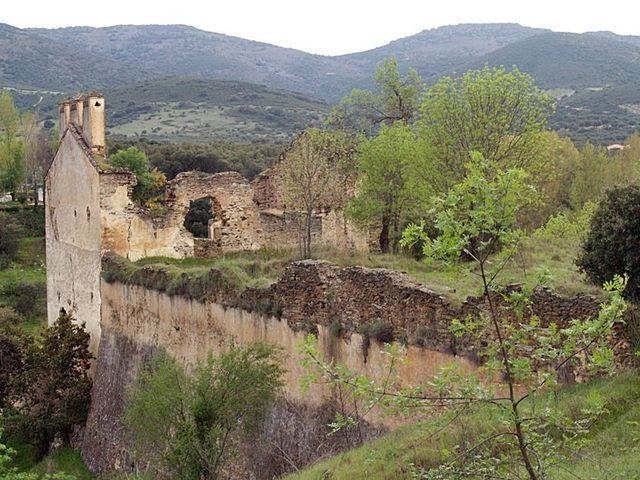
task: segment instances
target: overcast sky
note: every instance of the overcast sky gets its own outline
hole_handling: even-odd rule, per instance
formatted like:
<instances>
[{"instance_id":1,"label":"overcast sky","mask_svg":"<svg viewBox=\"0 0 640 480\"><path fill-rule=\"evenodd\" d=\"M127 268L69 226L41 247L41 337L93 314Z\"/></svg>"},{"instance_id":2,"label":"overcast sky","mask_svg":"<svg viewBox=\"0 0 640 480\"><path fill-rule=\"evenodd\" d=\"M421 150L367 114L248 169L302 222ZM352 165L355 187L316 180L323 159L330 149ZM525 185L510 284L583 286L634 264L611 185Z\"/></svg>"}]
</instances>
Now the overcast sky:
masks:
<instances>
[{"instance_id":1,"label":"overcast sky","mask_svg":"<svg viewBox=\"0 0 640 480\"><path fill-rule=\"evenodd\" d=\"M616 33L640 35L639 7L634 0L583 1L567 0L384 0L172 0L168 1L108 0L93 2L62 3L49 0L3 0L0 10L0 21L19 27L107 26L118 24L188 24L202 29L299 49L314 53L333 55L365 50L385 44L394 39L414 34L424 29L460 23L515 22L528 26L549 28L558 31L582 32L607 29Z\"/></svg>"}]
</instances>

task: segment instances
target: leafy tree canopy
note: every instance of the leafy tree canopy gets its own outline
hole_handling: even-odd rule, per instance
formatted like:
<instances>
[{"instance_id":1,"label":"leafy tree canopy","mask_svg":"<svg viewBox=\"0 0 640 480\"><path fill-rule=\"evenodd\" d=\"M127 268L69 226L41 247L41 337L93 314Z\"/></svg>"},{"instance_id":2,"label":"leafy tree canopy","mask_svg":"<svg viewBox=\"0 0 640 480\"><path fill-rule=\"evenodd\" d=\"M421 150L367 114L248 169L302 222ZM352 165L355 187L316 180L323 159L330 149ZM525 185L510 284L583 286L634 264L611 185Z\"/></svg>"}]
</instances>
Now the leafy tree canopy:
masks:
<instances>
[{"instance_id":1,"label":"leafy tree canopy","mask_svg":"<svg viewBox=\"0 0 640 480\"><path fill-rule=\"evenodd\" d=\"M505 168L516 167L531 171L536 171L535 163L541 147L540 136L547 124L547 118L552 110L552 98L537 87L532 77L514 68L510 71L500 68L485 68L481 70L471 70L459 78L444 77L428 89L420 108L419 130L426 140L432 144L441 163L441 167L448 175L450 182L459 181L465 174L464 166L469 160L471 151L475 151Z\"/></svg>"},{"instance_id":2,"label":"leafy tree canopy","mask_svg":"<svg viewBox=\"0 0 640 480\"><path fill-rule=\"evenodd\" d=\"M119 151L110 157L110 162L113 167L126 169L135 174L137 181L133 194L134 199L148 206L152 206L159 198L163 187L166 182L166 178L164 174L155 168L150 167L149 160L146 154L134 146Z\"/></svg>"},{"instance_id":3,"label":"leafy tree canopy","mask_svg":"<svg viewBox=\"0 0 640 480\"><path fill-rule=\"evenodd\" d=\"M610 280L616 275L626 274L629 279L625 294L629 298L636 302L640 301L640 187L635 185L610 190L595 212L592 218L589 232L583 245L581 254L577 260L577 264L588 276L594 283L599 284Z\"/></svg>"}]
</instances>

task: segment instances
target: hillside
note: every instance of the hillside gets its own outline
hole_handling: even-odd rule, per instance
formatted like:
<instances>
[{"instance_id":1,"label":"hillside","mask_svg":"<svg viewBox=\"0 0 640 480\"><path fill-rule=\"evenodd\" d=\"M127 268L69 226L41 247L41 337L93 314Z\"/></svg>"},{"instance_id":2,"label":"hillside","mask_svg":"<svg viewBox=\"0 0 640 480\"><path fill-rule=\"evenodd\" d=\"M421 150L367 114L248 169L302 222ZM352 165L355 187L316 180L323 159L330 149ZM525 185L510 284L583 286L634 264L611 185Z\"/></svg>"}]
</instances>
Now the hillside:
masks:
<instances>
[{"instance_id":1,"label":"hillside","mask_svg":"<svg viewBox=\"0 0 640 480\"><path fill-rule=\"evenodd\" d=\"M591 35L583 35L567 33L546 32L514 42L481 57L468 66L476 68L486 65L495 66L503 65L507 66L516 65L522 70L532 75L542 88L567 88L578 89L611 85L624 85L636 83L640 80L640 48L629 43L613 39Z\"/></svg>"},{"instance_id":2,"label":"hillside","mask_svg":"<svg viewBox=\"0 0 640 480\"><path fill-rule=\"evenodd\" d=\"M254 112L222 109L207 114L179 111L180 123L171 118L168 105L181 102L202 103L194 83L195 79L240 81L265 86L270 89L287 90L333 103L355 87L369 87L376 65L391 55L397 56L401 69L415 67L427 82L433 82L444 75L453 75L486 65L516 66L532 74L538 83L558 96L558 113L551 125L579 142L613 143L622 141L637 128L640 117L636 92L640 90L640 37L618 35L608 32L577 34L560 33L512 24L464 24L426 30L367 51L333 57L309 54L301 51L206 31L183 25L123 25L103 28L75 27L56 29L20 29L0 24L0 86L31 90L19 94L18 102L23 109L39 103L45 107L51 91L69 93L98 88L132 99L139 112L159 114L158 118L133 120L131 109L116 114L113 133L154 135L193 139L220 127L222 136L249 135L258 125L257 137L269 135L281 125L302 125L308 116L300 110L279 114L281 122L264 112ZM150 104L136 91L142 81L153 81L164 87ZM238 118L249 126L235 130ZM188 88L180 88L178 79L184 79ZM255 107L250 100L243 103L251 110ZM121 101L112 99L112 105L119 106ZM161 122L176 123L162 128ZM216 106L227 104L207 102Z\"/></svg>"},{"instance_id":3,"label":"hillside","mask_svg":"<svg viewBox=\"0 0 640 480\"><path fill-rule=\"evenodd\" d=\"M261 85L232 81L171 78L156 80L105 91L105 95L110 100L109 115L107 119L110 136L143 136L153 139L179 141L204 142L214 139L223 139L241 142L262 139L272 141L286 140L306 127L319 124L330 108L326 103L286 91L270 89Z\"/></svg>"},{"instance_id":4,"label":"hillside","mask_svg":"<svg viewBox=\"0 0 640 480\"><path fill-rule=\"evenodd\" d=\"M217 140L224 140L237 142L264 141L274 142L287 140L307 126L319 125L330 108L325 102L296 93L268 88L262 85L233 81L172 77L151 80L115 88L108 88L103 91L107 100L107 133L112 140L121 137L145 137L152 140L201 143ZM26 109L37 103L44 119L57 120L56 104L67 96L35 91L16 91L17 104Z\"/></svg>"},{"instance_id":5,"label":"hillside","mask_svg":"<svg viewBox=\"0 0 640 480\"><path fill-rule=\"evenodd\" d=\"M331 480L365 478L370 480L409 479L422 478L414 472L436 466L452 456L458 443L472 444L497 429L497 407L488 405L474 414L467 414L457 421L451 422L452 415L442 415L431 420L398 429L390 434L359 448L326 460L287 478L291 480ZM574 459L570 464L565 461L554 464L549 472L549 478L558 479L623 480L640 477L640 468L638 439L640 416L640 377L636 371L586 385L577 385L552 393L553 399L548 398L540 400L537 408L549 407L560 412L579 412L591 398L606 398L606 413L600 418L585 440L584 448L571 454Z\"/></svg>"},{"instance_id":6,"label":"hillside","mask_svg":"<svg viewBox=\"0 0 640 480\"><path fill-rule=\"evenodd\" d=\"M89 88L101 88L117 85L149 76L140 68L132 69L115 59L98 57L90 50L82 47L76 48L42 35L38 32L20 29L4 24L0 24L0 85L15 87L35 88L65 92Z\"/></svg>"},{"instance_id":7,"label":"hillside","mask_svg":"<svg viewBox=\"0 0 640 480\"><path fill-rule=\"evenodd\" d=\"M206 31L183 25L123 25L103 28L75 27L48 30L44 29L28 30L71 48L86 49L97 57L116 61L133 69L148 71L161 77L177 75L204 78L235 80L266 85L270 87L302 92L324 98L338 98L348 91L348 85L366 72L354 70L347 64L335 58L309 54L301 51Z\"/></svg>"},{"instance_id":8,"label":"hillside","mask_svg":"<svg viewBox=\"0 0 640 480\"><path fill-rule=\"evenodd\" d=\"M514 65L533 76L541 87L570 94L558 100L556 115L551 120L551 126L580 144L589 141L605 144L621 143L639 127L640 115L640 39L636 37L623 37L612 34L599 33L578 35L567 33L546 32L522 39L482 56L466 67L479 68L485 65L508 67Z\"/></svg>"},{"instance_id":9,"label":"hillside","mask_svg":"<svg viewBox=\"0 0 640 480\"><path fill-rule=\"evenodd\" d=\"M386 45L368 51L345 55L340 58L365 71L374 71L376 66L386 58L394 55L398 60L401 68L415 67L426 82L436 81L440 76L464 69L466 65L481 56L523 39L528 38L544 31L515 24L496 24L464 24L453 26L447 26L426 30L414 35L393 41Z\"/></svg>"}]
</instances>

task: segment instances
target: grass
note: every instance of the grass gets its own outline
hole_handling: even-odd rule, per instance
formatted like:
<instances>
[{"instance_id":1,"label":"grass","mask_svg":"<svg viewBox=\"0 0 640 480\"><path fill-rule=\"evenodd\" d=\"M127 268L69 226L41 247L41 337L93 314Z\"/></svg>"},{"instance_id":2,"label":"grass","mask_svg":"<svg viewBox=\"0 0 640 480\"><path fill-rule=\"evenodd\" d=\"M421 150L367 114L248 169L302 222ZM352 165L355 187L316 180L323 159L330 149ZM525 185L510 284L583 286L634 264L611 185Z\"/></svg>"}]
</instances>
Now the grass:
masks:
<instances>
[{"instance_id":1,"label":"grass","mask_svg":"<svg viewBox=\"0 0 640 480\"><path fill-rule=\"evenodd\" d=\"M38 296L33 312L26 316L20 326L29 333L35 333L41 329L46 325L46 320L45 316L46 308L46 292L45 288L46 280L44 243L44 237L28 237L21 240L21 243L17 258L8 268L0 271L0 305L9 303L9 299L1 293L8 287L21 283L25 283L36 284L41 286L42 295Z\"/></svg>"},{"instance_id":2,"label":"grass","mask_svg":"<svg viewBox=\"0 0 640 480\"><path fill-rule=\"evenodd\" d=\"M484 407L473 414L465 415L450 424L451 415L444 415L413 425L402 427L379 439L363 446L318 463L297 474L286 477L290 480L330 480L365 478L373 480L410 479L415 469L434 467L446 460L460 443L472 445L500 428L496 407ZM549 478L564 480L579 478L594 480L606 480L640 478L640 375L636 372L629 372L610 379L596 381L586 385L574 385L549 394L543 400L554 409L574 416L587 406L590 398L599 397L606 399L606 412L589 432L585 446L575 453L571 461L561 463L550 471Z\"/></svg>"},{"instance_id":3,"label":"grass","mask_svg":"<svg viewBox=\"0 0 640 480\"><path fill-rule=\"evenodd\" d=\"M93 480L94 476L84 464L80 455L79 451L67 447L63 447L52 452L35 465L30 471L41 474L54 473L64 473L72 476L77 480Z\"/></svg>"},{"instance_id":4,"label":"grass","mask_svg":"<svg viewBox=\"0 0 640 480\"><path fill-rule=\"evenodd\" d=\"M127 279L131 279L134 272L142 267L165 272L176 280L184 273L191 279L203 278L212 269L218 269L236 294L248 287L257 288L265 287L276 281L290 262L300 258L296 249L264 249L254 252L242 252L226 254L218 258L198 258L172 259L164 257L150 257L131 264ZM346 253L335 249L322 247L314 250L314 258L326 260L343 267L354 266L389 269L405 273L421 284L447 297L453 302L462 302L469 296L481 295L481 286L474 264L463 262L451 266L441 262L425 262L403 254ZM570 295L581 293L598 296L602 292L599 288L588 283L573 263L578 251L578 241L571 238L553 237L534 234L523 241L518 252L506 265L499 279L503 284L518 283L535 285L543 265L553 279L553 286L559 293ZM141 275L141 280L149 280ZM160 290L167 291L166 286Z\"/></svg>"},{"instance_id":5,"label":"grass","mask_svg":"<svg viewBox=\"0 0 640 480\"><path fill-rule=\"evenodd\" d=\"M95 478L94 476L84 464L79 451L68 447L61 447L49 453L41 459L37 459L37 453L35 447L27 443L21 442L15 439L10 439L7 444L16 451L16 455L13 460L13 467L17 468L19 472L30 472L40 474L49 474L62 473L73 476L75 480L91 480Z\"/></svg>"}]
</instances>

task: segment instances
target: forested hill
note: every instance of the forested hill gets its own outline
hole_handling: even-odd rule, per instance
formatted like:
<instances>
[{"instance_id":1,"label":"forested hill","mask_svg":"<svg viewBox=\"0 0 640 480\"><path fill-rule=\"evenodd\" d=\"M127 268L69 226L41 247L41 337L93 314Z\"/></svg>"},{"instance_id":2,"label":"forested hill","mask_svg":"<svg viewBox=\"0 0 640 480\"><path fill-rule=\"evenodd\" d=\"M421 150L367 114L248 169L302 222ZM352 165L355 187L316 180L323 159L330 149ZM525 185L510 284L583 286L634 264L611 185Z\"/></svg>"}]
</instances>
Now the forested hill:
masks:
<instances>
[{"instance_id":1,"label":"forested hill","mask_svg":"<svg viewBox=\"0 0 640 480\"><path fill-rule=\"evenodd\" d=\"M309 54L301 51L206 31L183 25L127 25L102 28L76 27L57 29L20 29L0 24L0 86L34 90L35 102L43 90L70 93L88 89L133 88L142 81L157 81L166 77L214 80L231 80L264 85L271 89L285 89L333 103L354 87L368 87L376 65L388 56L395 55L401 68L415 67L427 82L433 82L443 75L460 74L468 69L486 65L516 66L533 75L542 87L551 90L559 98L558 113L551 124L579 141L590 140L600 143L620 142L637 127L640 115L640 37L615 35L609 32L567 34L509 24L467 24L426 30L368 51L333 57ZM168 92L164 102L172 102Z\"/></svg>"}]
</instances>

